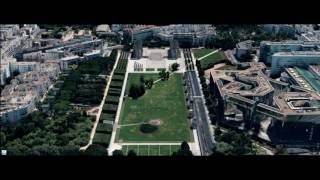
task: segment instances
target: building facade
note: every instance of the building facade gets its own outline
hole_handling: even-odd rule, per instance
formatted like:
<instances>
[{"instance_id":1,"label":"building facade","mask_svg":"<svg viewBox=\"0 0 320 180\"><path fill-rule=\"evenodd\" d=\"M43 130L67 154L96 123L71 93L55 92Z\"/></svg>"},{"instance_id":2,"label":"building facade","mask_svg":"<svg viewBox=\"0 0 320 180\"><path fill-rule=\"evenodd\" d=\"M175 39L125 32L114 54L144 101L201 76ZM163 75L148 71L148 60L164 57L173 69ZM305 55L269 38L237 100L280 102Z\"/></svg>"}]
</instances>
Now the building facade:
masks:
<instances>
[{"instance_id":1,"label":"building facade","mask_svg":"<svg viewBox=\"0 0 320 180\"><path fill-rule=\"evenodd\" d=\"M320 49L320 41L309 42L301 41L288 41L276 42L266 41L262 41L260 44L260 58L263 62L267 64L271 64L272 60L272 56L274 53L281 52L301 51L319 51Z\"/></svg>"},{"instance_id":2,"label":"building facade","mask_svg":"<svg viewBox=\"0 0 320 180\"><path fill-rule=\"evenodd\" d=\"M312 51L294 51L292 52L282 52L276 53L272 55L271 74L275 76L280 75L282 71L284 71L285 68L295 66L302 67L306 67L311 64L320 64L320 52Z\"/></svg>"}]
</instances>

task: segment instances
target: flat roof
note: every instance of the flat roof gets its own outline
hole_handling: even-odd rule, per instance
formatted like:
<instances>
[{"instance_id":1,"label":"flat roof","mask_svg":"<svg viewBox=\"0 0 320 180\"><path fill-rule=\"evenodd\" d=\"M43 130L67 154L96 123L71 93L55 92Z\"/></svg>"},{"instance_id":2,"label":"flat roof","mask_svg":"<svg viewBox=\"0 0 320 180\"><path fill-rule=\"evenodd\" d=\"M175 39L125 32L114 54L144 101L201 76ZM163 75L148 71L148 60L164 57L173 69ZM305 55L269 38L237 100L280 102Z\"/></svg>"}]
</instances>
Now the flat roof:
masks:
<instances>
[{"instance_id":1,"label":"flat roof","mask_svg":"<svg viewBox=\"0 0 320 180\"><path fill-rule=\"evenodd\" d=\"M260 67L256 67L255 64L251 64L250 63L251 67L245 70L220 70L214 69L214 68L209 70L213 79L216 81L220 81L221 82L225 81L229 81L229 83L224 84L220 82L218 86L219 90L223 95L238 94L241 96L263 96L275 90L274 89L273 87L270 83L267 78L262 72L260 68L264 68L262 66ZM237 76L238 78L235 77Z\"/></svg>"},{"instance_id":2,"label":"flat roof","mask_svg":"<svg viewBox=\"0 0 320 180\"><path fill-rule=\"evenodd\" d=\"M320 51L293 51L289 52L278 52L272 55L275 56L319 56L320 58Z\"/></svg>"},{"instance_id":3,"label":"flat roof","mask_svg":"<svg viewBox=\"0 0 320 180\"><path fill-rule=\"evenodd\" d=\"M297 67L295 67L295 68L303 78L307 80L307 81L312 87L314 89L318 92L320 93L320 77L316 74L313 72L312 71Z\"/></svg>"},{"instance_id":4,"label":"flat roof","mask_svg":"<svg viewBox=\"0 0 320 180\"><path fill-rule=\"evenodd\" d=\"M319 114L320 116L320 97L317 93L313 92L282 92L280 93L274 97L275 102L278 108L287 115L298 115L296 114L305 115L315 115Z\"/></svg>"},{"instance_id":5,"label":"flat roof","mask_svg":"<svg viewBox=\"0 0 320 180\"><path fill-rule=\"evenodd\" d=\"M64 57L59 60L64 61L75 59L80 58L80 57L76 55L74 56L70 56Z\"/></svg>"}]
</instances>

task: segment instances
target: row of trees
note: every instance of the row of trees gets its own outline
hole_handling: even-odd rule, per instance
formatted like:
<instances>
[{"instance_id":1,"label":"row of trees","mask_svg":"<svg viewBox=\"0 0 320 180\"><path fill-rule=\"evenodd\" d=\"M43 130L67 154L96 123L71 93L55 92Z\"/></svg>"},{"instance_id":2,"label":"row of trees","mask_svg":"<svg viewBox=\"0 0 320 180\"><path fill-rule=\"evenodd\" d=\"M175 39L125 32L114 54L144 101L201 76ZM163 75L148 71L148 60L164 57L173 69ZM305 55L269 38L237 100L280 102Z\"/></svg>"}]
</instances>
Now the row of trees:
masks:
<instances>
[{"instance_id":1,"label":"row of trees","mask_svg":"<svg viewBox=\"0 0 320 180\"><path fill-rule=\"evenodd\" d=\"M169 71L161 70L159 73L159 75L162 81L163 80L168 80L170 75Z\"/></svg>"},{"instance_id":2,"label":"row of trees","mask_svg":"<svg viewBox=\"0 0 320 180\"><path fill-rule=\"evenodd\" d=\"M145 80L143 74L141 77L140 75L140 80L139 84L134 84L136 83L131 84L129 90L129 97L133 97L131 98L136 99L140 97L145 93L147 87L147 89L151 89L153 85L153 81L154 82L152 78L151 78L147 80Z\"/></svg>"},{"instance_id":3,"label":"row of trees","mask_svg":"<svg viewBox=\"0 0 320 180\"><path fill-rule=\"evenodd\" d=\"M216 147L214 150L214 155L241 155L256 154L255 150L254 150L252 142L250 138L247 134L243 133L237 133L234 131L227 132L222 134L220 129L218 128L215 133L215 138L218 143L217 142Z\"/></svg>"}]
</instances>

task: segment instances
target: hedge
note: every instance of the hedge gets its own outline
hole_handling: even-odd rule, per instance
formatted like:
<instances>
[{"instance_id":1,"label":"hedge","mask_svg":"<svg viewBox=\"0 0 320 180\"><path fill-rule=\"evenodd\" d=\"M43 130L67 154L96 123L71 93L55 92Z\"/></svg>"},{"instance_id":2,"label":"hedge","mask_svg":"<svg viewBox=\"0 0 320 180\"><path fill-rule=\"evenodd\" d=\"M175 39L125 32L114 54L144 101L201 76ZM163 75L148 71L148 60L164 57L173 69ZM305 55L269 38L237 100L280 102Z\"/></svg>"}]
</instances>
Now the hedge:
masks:
<instances>
[{"instance_id":1,"label":"hedge","mask_svg":"<svg viewBox=\"0 0 320 180\"><path fill-rule=\"evenodd\" d=\"M113 125L109 124L107 124L99 123L97 127L96 132L99 133L111 134L113 129Z\"/></svg>"},{"instance_id":2,"label":"hedge","mask_svg":"<svg viewBox=\"0 0 320 180\"><path fill-rule=\"evenodd\" d=\"M101 113L100 119L101 121L105 120L114 121L115 119L115 115L117 114L113 113Z\"/></svg>"},{"instance_id":3,"label":"hedge","mask_svg":"<svg viewBox=\"0 0 320 180\"><path fill-rule=\"evenodd\" d=\"M162 70L166 71L166 68L158 68L157 71L162 71Z\"/></svg>"},{"instance_id":4,"label":"hedge","mask_svg":"<svg viewBox=\"0 0 320 180\"><path fill-rule=\"evenodd\" d=\"M99 144L107 147L109 145L111 137L111 134L101 133L95 133L93 141L93 144Z\"/></svg>"},{"instance_id":5,"label":"hedge","mask_svg":"<svg viewBox=\"0 0 320 180\"><path fill-rule=\"evenodd\" d=\"M103 112L107 113L111 113L109 112L113 113L117 111L117 109L118 105L110 104L104 104L103 108Z\"/></svg>"},{"instance_id":6,"label":"hedge","mask_svg":"<svg viewBox=\"0 0 320 180\"><path fill-rule=\"evenodd\" d=\"M155 68L146 68L146 71L155 71Z\"/></svg>"},{"instance_id":7,"label":"hedge","mask_svg":"<svg viewBox=\"0 0 320 180\"><path fill-rule=\"evenodd\" d=\"M106 98L105 102L107 103L114 104L118 104L119 102L119 96L116 96L108 95Z\"/></svg>"}]
</instances>

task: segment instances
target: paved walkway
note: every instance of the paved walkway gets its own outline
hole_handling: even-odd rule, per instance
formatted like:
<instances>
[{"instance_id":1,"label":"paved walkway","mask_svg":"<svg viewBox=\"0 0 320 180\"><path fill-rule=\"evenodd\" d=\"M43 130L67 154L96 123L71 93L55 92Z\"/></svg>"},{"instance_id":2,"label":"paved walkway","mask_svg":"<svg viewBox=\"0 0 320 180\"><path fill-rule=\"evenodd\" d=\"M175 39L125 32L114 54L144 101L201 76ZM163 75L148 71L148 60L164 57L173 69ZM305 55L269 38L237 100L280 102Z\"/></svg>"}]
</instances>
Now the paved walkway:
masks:
<instances>
[{"instance_id":1,"label":"paved walkway","mask_svg":"<svg viewBox=\"0 0 320 180\"><path fill-rule=\"evenodd\" d=\"M118 53L117 58L111 73L110 72L110 76L106 77L110 79L108 79L108 82L105 88L104 95L99 107L99 110L96 116L96 120L92 129L90 136L89 141L87 145L80 148L80 150L86 150L92 143L97 126L98 125L102 110L104 104L108 91L109 87L114 71L116 68L118 61L120 57L121 52L118 51Z\"/></svg>"},{"instance_id":2,"label":"paved walkway","mask_svg":"<svg viewBox=\"0 0 320 180\"><path fill-rule=\"evenodd\" d=\"M145 122L140 122L142 123L134 123L130 124L118 125L117 128L129 126L133 126L142 124Z\"/></svg>"},{"instance_id":3,"label":"paved walkway","mask_svg":"<svg viewBox=\"0 0 320 180\"><path fill-rule=\"evenodd\" d=\"M123 99L126 87L129 71L128 73L128 68L127 66L127 70L125 75L123 84L122 88L121 95L119 98L119 102L117 111L115 119L114 126L111 137L110 143L108 148L107 148L109 156L110 155L112 155L113 150L118 149L119 149L118 145L114 143L115 141L117 128L114 127L118 127L119 123L121 107L122 107ZM128 60L128 65L130 61L130 55L129 53Z\"/></svg>"},{"instance_id":4,"label":"paved walkway","mask_svg":"<svg viewBox=\"0 0 320 180\"><path fill-rule=\"evenodd\" d=\"M218 49L210 53L199 58L197 59L200 60L201 60L211 55L212 54L213 54L219 51L221 49Z\"/></svg>"}]
</instances>

